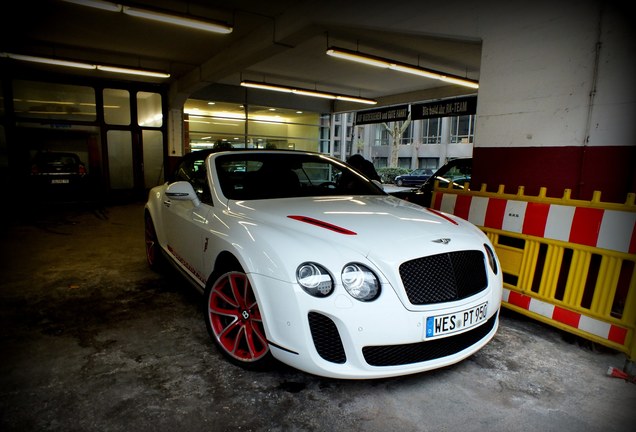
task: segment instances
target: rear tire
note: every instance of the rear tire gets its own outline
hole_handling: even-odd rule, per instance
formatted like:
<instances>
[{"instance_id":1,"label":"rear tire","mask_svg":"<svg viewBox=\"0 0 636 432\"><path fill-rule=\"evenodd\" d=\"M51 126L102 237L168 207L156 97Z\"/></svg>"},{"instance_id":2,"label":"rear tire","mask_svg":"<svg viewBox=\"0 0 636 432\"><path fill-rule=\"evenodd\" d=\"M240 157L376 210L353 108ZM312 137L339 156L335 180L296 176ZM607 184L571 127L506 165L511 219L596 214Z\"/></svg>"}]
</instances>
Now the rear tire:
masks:
<instances>
[{"instance_id":1,"label":"rear tire","mask_svg":"<svg viewBox=\"0 0 636 432\"><path fill-rule=\"evenodd\" d=\"M243 271L230 271L223 274L206 287L204 298L205 302L205 317L206 325L209 335L220 350L231 362L247 369L263 370L271 365L272 357L266 337L259 307L249 280Z\"/></svg>"}]
</instances>

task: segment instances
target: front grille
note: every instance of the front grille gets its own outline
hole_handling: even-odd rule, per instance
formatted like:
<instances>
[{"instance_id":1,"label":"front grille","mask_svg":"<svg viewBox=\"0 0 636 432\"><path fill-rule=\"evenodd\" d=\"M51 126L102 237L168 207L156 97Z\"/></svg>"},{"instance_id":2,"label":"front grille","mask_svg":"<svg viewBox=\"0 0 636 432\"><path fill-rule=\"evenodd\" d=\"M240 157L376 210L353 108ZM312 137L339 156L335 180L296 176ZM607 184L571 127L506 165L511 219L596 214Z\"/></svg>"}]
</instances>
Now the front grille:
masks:
<instances>
[{"instance_id":1,"label":"front grille","mask_svg":"<svg viewBox=\"0 0 636 432\"><path fill-rule=\"evenodd\" d=\"M363 354L367 363L372 366L394 366L428 361L441 358L455 354L473 345L485 337L493 328L496 322L498 313L482 325L472 330L457 335L439 339L411 344L380 346L368 346L363 348Z\"/></svg>"},{"instance_id":2,"label":"front grille","mask_svg":"<svg viewBox=\"0 0 636 432\"><path fill-rule=\"evenodd\" d=\"M432 304L458 300L469 297L487 288L487 281L484 255L481 251L469 250L441 254L424 257L405 262L400 265L399 272L409 301L414 305Z\"/></svg>"},{"instance_id":3,"label":"front grille","mask_svg":"<svg viewBox=\"0 0 636 432\"><path fill-rule=\"evenodd\" d=\"M315 347L319 355L324 359L331 362L341 364L346 362L346 356L342 342L335 324L329 317L316 312L309 312L308 316L310 328Z\"/></svg>"}]
</instances>

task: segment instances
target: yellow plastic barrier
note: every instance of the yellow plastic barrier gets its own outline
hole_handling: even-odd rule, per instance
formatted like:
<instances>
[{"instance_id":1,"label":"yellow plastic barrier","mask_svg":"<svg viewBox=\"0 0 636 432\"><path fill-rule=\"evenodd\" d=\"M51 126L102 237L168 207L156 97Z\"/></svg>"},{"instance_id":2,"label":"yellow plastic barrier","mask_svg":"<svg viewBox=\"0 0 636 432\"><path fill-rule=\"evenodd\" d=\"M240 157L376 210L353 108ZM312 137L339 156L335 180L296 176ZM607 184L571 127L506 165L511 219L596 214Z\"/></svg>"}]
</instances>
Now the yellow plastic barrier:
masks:
<instances>
[{"instance_id":1,"label":"yellow plastic barrier","mask_svg":"<svg viewBox=\"0 0 636 432\"><path fill-rule=\"evenodd\" d=\"M495 247L501 263L504 283L504 306L548 324L625 353L630 361L636 361L636 215L635 194L629 194L624 204L600 202L600 192L595 192L592 201L570 200L570 190L566 190L562 198L546 198L546 189L542 187L539 196L525 196L523 186L514 194L505 194L503 185L497 193L486 192L486 185L482 185L481 190L452 189L452 183L448 189L435 188L432 204L432 208L459 216L479 226L488 236Z\"/></svg>"}]
</instances>

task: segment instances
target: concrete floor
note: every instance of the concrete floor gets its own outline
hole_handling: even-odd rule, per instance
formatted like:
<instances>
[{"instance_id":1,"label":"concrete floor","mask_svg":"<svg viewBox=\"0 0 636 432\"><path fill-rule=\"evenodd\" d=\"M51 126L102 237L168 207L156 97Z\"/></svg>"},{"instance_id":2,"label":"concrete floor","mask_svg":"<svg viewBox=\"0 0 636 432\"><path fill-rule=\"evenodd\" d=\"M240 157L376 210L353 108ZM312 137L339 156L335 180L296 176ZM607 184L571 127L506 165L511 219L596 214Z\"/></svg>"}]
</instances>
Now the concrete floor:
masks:
<instances>
[{"instance_id":1,"label":"concrete floor","mask_svg":"<svg viewBox=\"0 0 636 432\"><path fill-rule=\"evenodd\" d=\"M178 277L154 273L145 266L141 202L104 207L81 205L45 207L23 214L10 214L1 239L0 324L0 431L320 431L585 431L633 431L636 417L636 385L605 375L609 366L623 368L625 356L588 343L512 313L504 311L499 332L487 347L462 363L437 371L392 379L360 381L328 380L283 367L270 372L247 372L224 361L209 340L202 317L200 296Z\"/></svg>"}]
</instances>

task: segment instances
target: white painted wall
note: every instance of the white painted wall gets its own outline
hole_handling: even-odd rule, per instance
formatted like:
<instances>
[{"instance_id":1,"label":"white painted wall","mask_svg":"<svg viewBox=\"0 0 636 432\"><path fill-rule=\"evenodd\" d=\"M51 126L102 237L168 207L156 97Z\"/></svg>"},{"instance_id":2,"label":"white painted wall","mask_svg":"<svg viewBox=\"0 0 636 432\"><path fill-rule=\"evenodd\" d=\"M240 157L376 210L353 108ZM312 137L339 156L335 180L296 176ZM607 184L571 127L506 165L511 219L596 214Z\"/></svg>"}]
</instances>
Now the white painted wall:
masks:
<instances>
[{"instance_id":1,"label":"white painted wall","mask_svg":"<svg viewBox=\"0 0 636 432\"><path fill-rule=\"evenodd\" d=\"M601 12L600 3L587 1L555 1L548 3L528 2L514 10L510 7L484 17L482 56L477 114L475 147L528 147L602 145L634 145L634 120L636 114L634 52L634 37L628 38L629 31L627 19L612 7ZM600 39L599 66L596 70L596 46ZM590 96L596 83L596 91L592 106Z\"/></svg>"}]
</instances>

